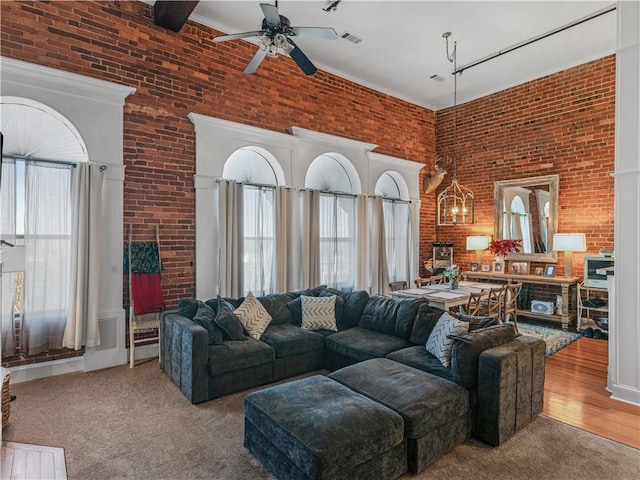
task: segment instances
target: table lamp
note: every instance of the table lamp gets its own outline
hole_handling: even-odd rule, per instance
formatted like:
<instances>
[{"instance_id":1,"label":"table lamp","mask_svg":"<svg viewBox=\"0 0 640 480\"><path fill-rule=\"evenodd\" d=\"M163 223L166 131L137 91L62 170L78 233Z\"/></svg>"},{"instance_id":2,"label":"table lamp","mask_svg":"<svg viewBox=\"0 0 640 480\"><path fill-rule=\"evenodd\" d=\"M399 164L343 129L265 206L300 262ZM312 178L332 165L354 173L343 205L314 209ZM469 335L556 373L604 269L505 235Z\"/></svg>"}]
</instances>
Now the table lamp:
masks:
<instances>
[{"instance_id":1,"label":"table lamp","mask_svg":"<svg viewBox=\"0 0 640 480\"><path fill-rule=\"evenodd\" d=\"M572 276L572 270L573 252L582 252L586 251L586 241L585 234L579 233L569 233L563 234L557 233L553 235L553 251L557 251L564 252L564 274L567 278Z\"/></svg>"},{"instance_id":2,"label":"table lamp","mask_svg":"<svg viewBox=\"0 0 640 480\"><path fill-rule=\"evenodd\" d=\"M466 250L476 250L476 263L481 264L482 251L488 248L490 240L490 236L467 236L466 239Z\"/></svg>"}]
</instances>

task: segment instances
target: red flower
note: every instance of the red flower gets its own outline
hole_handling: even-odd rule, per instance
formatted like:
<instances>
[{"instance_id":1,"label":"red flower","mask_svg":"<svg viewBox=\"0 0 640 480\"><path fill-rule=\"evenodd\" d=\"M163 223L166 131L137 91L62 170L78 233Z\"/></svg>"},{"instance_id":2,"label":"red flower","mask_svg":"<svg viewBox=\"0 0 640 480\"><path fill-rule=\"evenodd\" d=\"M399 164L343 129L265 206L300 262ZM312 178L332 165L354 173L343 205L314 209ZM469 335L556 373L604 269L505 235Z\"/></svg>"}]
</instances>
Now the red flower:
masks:
<instances>
[{"instance_id":1,"label":"red flower","mask_svg":"<svg viewBox=\"0 0 640 480\"><path fill-rule=\"evenodd\" d=\"M518 239L514 240L504 239L506 240L492 240L489 244L487 249L491 251L494 255L498 255L505 256L510 253L519 253L521 245L521 240Z\"/></svg>"}]
</instances>

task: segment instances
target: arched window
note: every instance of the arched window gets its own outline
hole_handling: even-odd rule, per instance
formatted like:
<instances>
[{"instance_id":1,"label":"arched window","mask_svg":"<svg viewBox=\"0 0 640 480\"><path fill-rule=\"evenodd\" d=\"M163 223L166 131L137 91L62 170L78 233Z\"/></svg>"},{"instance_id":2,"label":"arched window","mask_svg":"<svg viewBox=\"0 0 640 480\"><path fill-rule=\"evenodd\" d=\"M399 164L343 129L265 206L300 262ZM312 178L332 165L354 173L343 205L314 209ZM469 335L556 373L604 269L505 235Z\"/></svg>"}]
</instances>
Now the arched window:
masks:
<instances>
[{"instance_id":1,"label":"arched window","mask_svg":"<svg viewBox=\"0 0 640 480\"><path fill-rule=\"evenodd\" d=\"M310 165L305 178L305 187L318 190L322 192L320 196L320 216L319 220L320 242L320 261L321 283L337 288L348 290L353 288L355 284L355 269L356 249L355 245L357 220L356 218L355 195L361 192L361 184L356 171L351 162L342 155L335 153L329 153L318 156Z\"/></svg>"},{"instance_id":2,"label":"arched window","mask_svg":"<svg viewBox=\"0 0 640 480\"><path fill-rule=\"evenodd\" d=\"M253 146L247 146L239 149L232 153L224 164L223 175L225 179L233 180L244 183L243 194L243 285L245 294L250 291L257 295L265 295L273 292L275 286L272 277L274 257L275 190L276 186L284 184L284 172L274 156L264 149Z\"/></svg>"},{"instance_id":3,"label":"arched window","mask_svg":"<svg viewBox=\"0 0 640 480\"><path fill-rule=\"evenodd\" d=\"M16 97L1 97L0 129L3 135L2 176L0 191L2 253L5 260L2 272L2 321L3 353L10 355L15 352L13 329L16 321L22 322L23 328L20 333L21 351L30 354L36 354L49 349L62 347L63 335L68 316L71 263L72 233L74 226L72 175L75 164L88 161L87 149L81 136L72 123L58 112L44 104L29 99Z\"/></svg>"},{"instance_id":4,"label":"arched window","mask_svg":"<svg viewBox=\"0 0 640 480\"><path fill-rule=\"evenodd\" d=\"M390 282L405 281L410 284L411 267L410 262L411 240L411 228L408 187L403 177L397 171L385 171L376 182L375 194L383 197L383 204L387 260L388 269Z\"/></svg>"}]
</instances>

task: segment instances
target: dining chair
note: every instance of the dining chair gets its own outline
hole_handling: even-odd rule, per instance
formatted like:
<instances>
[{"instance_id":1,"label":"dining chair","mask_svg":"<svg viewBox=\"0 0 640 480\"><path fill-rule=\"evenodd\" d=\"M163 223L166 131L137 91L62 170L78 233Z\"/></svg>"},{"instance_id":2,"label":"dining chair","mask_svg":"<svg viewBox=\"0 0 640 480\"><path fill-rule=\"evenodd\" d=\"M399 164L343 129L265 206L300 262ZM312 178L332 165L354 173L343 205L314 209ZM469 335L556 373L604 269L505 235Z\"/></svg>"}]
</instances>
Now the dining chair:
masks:
<instances>
[{"instance_id":1,"label":"dining chair","mask_svg":"<svg viewBox=\"0 0 640 480\"><path fill-rule=\"evenodd\" d=\"M429 278L429 284L432 285L441 284L445 283L445 278L443 274L437 274L439 275L434 275L430 277Z\"/></svg>"},{"instance_id":2,"label":"dining chair","mask_svg":"<svg viewBox=\"0 0 640 480\"><path fill-rule=\"evenodd\" d=\"M398 281L394 282L389 282L389 287L392 292L394 291L403 290L407 289L407 282L405 281Z\"/></svg>"},{"instance_id":3,"label":"dining chair","mask_svg":"<svg viewBox=\"0 0 640 480\"><path fill-rule=\"evenodd\" d=\"M480 313L481 316L487 316L495 318L497 322L500 322L502 318L502 306L503 304L506 286L503 286L498 288L492 288L488 290L488 296L486 300Z\"/></svg>"},{"instance_id":4,"label":"dining chair","mask_svg":"<svg viewBox=\"0 0 640 480\"><path fill-rule=\"evenodd\" d=\"M520 281L519 283L509 284L505 286L505 292L502 309L501 320L506 323L510 316L513 320L513 322L516 332L518 332L517 318L518 306L518 297L523 284Z\"/></svg>"},{"instance_id":5,"label":"dining chair","mask_svg":"<svg viewBox=\"0 0 640 480\"><path fill-rule=\"evenodd\" d=\"M487 290L481 290L483 291L470 293L464 312L468 315L479 316L487 304L489 291Z\"/></svg>"},{"instance_id":6,"label":"dining chair","mask_svg":"<svg viewBox=\"0 0 640 480\"><path fill-rule=\"evenodd\" d=\"M425 278L419 278L414 280L414 282L417 288L431 284L430 283L430 279L427 277L423 277Z\"/></svg>"}]
</instances>

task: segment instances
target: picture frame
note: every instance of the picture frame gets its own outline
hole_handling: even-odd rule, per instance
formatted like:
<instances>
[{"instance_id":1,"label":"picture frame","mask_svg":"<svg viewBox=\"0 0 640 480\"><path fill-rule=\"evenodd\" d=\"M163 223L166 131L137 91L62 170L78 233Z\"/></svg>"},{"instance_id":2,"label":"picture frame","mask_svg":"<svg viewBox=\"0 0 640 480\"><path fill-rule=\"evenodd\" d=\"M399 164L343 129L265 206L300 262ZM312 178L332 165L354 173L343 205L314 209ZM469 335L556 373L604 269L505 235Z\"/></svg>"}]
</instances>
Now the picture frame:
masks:
<instances>
[{"instance_id":1,"label":"picture frame","mask_svg":"<svg viewBox=\"0 0 640 480\"><path fill-rule=\"evenodd\" d=\"M554 277L555 275L556 265L552 264L548 264L545 266L544 275L545 276L550 277Z\"/></svg>"},{"instance_id":2,"label":"picture frame","mask_svg":"<svg viewBox=\"0 0 640 480\"><path fill-rule=\"evenodd\" d=\"M481 267L481 271L484 272L490 272L491 270L491 265L489 264L482 264Z\"/></svg>"},{"instance_id":3,"label":"picture frame","mask_svg":"<svg viewBox=\"0 0 640 480\"><path fill-rule=\"evenodd\" d=\"M509 262L509 273L522 274L528 274L529 272L529 267L530 265L528 261L511 261L513 262Z\"/></svg>"},{"instance_id":4,"label":"picture frame","mask_svg":"<svg viewBox=\"0 0 640 480\"><path fill-rule=\"evenodd\" d=\"M540 276L542 276L544 271L543 267L536 267L535 270L535 275Z\"/></svg>"},{"instance_id":5,"label":"picture frame","mask_svg":"<svg viewBox=\"0 0 640 480\"><path fill-rule=\"evenodd\" d=\"M475 262L471 263L471 271L473 272L477 272L479 268L479 264Z\"/></svg>"},{"instance_id":6,"label":"picture frame","mask_svg":"<svg viewBox=\"0 0 640 480\"><path fill-rule=\"evenodd\" d=\"M503 273L503 268L504 262L496 261L497 262L493 262L493 272L499 273Z\"/></svg>"}]
</instances>

